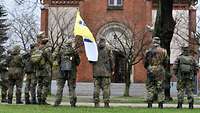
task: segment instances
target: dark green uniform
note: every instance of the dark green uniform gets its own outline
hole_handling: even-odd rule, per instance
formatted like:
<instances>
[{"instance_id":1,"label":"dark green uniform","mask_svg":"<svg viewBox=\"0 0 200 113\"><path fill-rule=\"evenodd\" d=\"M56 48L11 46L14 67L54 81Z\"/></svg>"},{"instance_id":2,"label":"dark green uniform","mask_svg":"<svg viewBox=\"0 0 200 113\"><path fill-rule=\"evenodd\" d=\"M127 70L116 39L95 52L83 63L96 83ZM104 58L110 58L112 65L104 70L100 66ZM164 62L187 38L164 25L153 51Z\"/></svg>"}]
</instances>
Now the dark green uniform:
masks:
<instances>
[{"instance_id":1,"label":"dark green uniform","mask_svg":"<svg viewBox=\"0 0 200 113\"><path fill-rule=\"evenodd\" d=\"M9 88L8 91L8 103L11 104L12 104L12 100L13 96L14 87L16 84L16 102L17 104L21 104L22 103L21 98L22 87L23 81L23 68L22 57L20 55L20 49L19 47L15 47L15 49L11 54L11 55L8 59L9 62L8 63L9 66L8 71Z\"/></svg>"},{"instance_id":2,"label":"dark green uniform","mask_svg":"<svg viewBox=\"0 0 200 113\"><path fill-rule=\"evenodd\" d=\"M66 80L68 81L69 94L70 98L70 103L72 107L76 107L75 106L77 100L76 91L75 93L76 83L76 74L77 70L76 68L78 64L79 66L80 60L78 53L74 51L72 47L71 46L67 46L67 47L62 48L58 55L58 61L60 73L57 78L57 90L56 97L55 106L57 106L61 103L63 92L63 90Z\"/></svg>"},{"instance_id":3,"label":"dark green uniform","mask_svg":"<svg viewBox=\"0 0 200 113\"><path fill-rule=\"evenodd\" d=\"M36 104L36 86L37 84L36 73L34 64L31 61L31 53L32 52L28 53L24 56L24 63L25 65L24 70L26 74L25 89L25 104L29 104L32 103L32 104ZM30 94L31 96L31 103L29 99L30 98ZM30 50L33 51L33 50L34 49Z\"/></svg>"},{"instance_id":4,"label":"dark green uniform","mask_svg":"<svg viewBox=\"0 0 200 113\"><path fill-rule=\"evenodd\" d=\"M51 62L52 61L51 58L51 53L49 47L45 46L44 46L40 48L39 48L41 52L42 50L42 55L40 60L36 65L36 69L37 85L38 83L37 90L37 95L38 103L41 104L47 104L47 102L46 101L49 89L50 80L50 76Z\"/></svg>"},{"instance_id":5,"label":"dark green uniform","mask_svg":"<svg viewBox=\"0 0 200 113\"><path fill-rule=\"evenodd\" d=\"M5 58L2 58L1 62L0 63L0 76L1 82L0 80L1 84L0 82L1 88L1 95L2 99L1 102L4 103L2 102L7 102L7 98L8 84L9 86L8 82L9 84L8 77L8 72L7 63Z\"/></svg>"},{"instance_id":6,"label":"dark green uniform","mask_svg":"<svg viewBox=\"0 0 200 113\"><path fill-rule=\"evenodd\" d=\"M197 64L193 56L189 55L189 49L188 47L184 47L183 50L184 50L183 54L180 55L176 60L173 67L174 72L177 78L177 84L178 96L177 94L178 100L178 104L177 108L182 108L182 104L184 99L184 96L185 92L186 92L189 104L189 108L193 108L193 103L194 99L193 95L194 85L194 79L195 77L194 72L195 74L198 68Z\"/></svg>"},{"instance_id":7,"label":"dark green uniform","mask_svg":"<svg viewBox=\"0 0 200 113\"><path fill-rule=\"evenodd\" d=\"M100 93L100 89L102 89L103 93L103 98L105 105L105 107L109 107L110 97L110 89L111 77L112 61L111 52L105 47L105 43L106 43L104 39L100 39L100 41L98 47L98 55L99 53L98 61L94 63L93 64L93 71L94 87L94 93L93 97L95 105L95 107L99 107L99 103L100 101L99 97Z\"/></svg>"}]
</instances>

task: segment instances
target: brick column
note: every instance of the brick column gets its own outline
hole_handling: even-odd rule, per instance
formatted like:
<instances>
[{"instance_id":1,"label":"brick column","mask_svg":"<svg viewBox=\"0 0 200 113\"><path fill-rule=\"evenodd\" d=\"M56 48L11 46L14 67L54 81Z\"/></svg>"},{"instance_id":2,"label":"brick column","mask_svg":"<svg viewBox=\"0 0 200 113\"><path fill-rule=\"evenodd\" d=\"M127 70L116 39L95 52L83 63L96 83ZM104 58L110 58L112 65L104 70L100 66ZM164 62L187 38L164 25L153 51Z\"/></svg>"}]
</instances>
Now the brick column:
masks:
<instances>
[{"instance_id":1,"label":"brick column","mask_svg":"<svg viewBox=\"0 0 200 113\"><path fill-rule=\"evenodd\" d=\"M44 4L44 6L45 7L41 8L41 26L40 30L45 32L45 35L48 36L48 4Z\"/></svg>"}]
</instances>

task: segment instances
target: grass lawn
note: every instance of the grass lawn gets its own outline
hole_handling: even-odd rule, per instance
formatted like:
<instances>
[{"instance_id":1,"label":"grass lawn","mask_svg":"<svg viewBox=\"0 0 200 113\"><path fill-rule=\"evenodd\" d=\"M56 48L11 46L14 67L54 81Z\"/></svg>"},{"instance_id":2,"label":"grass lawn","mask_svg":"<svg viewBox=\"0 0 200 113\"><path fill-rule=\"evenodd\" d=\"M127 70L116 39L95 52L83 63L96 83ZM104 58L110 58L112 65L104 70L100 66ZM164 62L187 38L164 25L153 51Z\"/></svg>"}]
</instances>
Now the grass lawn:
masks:
<instances>
[{"instance_id":1,"label":"grass lawn","mask_svg":"<svg viewBox=\"0 0 200 113\"><path fill-rule=\"evenodd\" d=\"M200 113L200 109L192 109L194 110L187 109L183 109L179 110L174 108L173 109L167 108L169 109L159 109L153 108L155 109L139 108L122 107L106 108L101 108L85 107L81 107L71 108L67 106L52 107L52 106L27 105L0 105L0 113L184 113Z\"/></svg>"}]
</instances>

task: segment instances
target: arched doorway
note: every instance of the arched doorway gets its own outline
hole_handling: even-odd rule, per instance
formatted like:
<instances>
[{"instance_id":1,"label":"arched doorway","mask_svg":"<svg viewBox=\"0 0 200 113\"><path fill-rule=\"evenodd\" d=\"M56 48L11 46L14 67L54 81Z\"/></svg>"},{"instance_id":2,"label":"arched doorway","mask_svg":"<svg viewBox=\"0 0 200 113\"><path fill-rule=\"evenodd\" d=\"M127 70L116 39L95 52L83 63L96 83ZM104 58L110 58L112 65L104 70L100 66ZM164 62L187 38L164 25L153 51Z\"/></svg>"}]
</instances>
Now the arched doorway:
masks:
<instances>
[{"instance_id":1,"label":"arched doorway","mask_svg":"<svg viewBox=\"0 0 200 113\"><path fill-rule=\"evenodd\" d=\"M121 49L127 48L125 47L129 45L124 44L124 47L122 47L122 43L124 43L128 41L126 40L130 41L129 39L133 38L132 37L132 33L130 29L125 25L118 22L111 22L102 26L99 30L96 37L97 39L97 43L99 38L103 38L106 39L107 43L107 46L112 50L114 58L113 60L115 64L114 69L114 75L112 77L112 82L117 83L124 83L125 81L125 72L127 68L124 54L122 53L125 52ZM120 43L116 40L119 40L120 38L121 42ZM131 78L132 80L133 78L133 74Z\"/></svg>"}]
</instances>

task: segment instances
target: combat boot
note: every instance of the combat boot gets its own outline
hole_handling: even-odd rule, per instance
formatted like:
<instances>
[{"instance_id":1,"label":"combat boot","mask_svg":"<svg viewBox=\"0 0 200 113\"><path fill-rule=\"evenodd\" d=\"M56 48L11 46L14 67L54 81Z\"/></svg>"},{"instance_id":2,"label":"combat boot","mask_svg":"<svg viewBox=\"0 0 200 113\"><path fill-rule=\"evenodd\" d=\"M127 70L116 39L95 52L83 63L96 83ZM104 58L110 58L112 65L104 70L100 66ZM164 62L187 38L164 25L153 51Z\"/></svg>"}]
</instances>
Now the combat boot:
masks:
<instances>
[{"instance_id":1,"label":"combat boot","mask_svg":"<svg viewBox=\"0 0 200 113\"><path fill-rule=\"evenodd\" d=\"M182 109L182 102L178 102L177 109Z\"/></svg>"},{"instance_id":2,"label":"combat boot","mask_svg":"<svg viewBox=\"0 0 200 113\"><path fill-rule=\"evenodd\" d=\"M1 103L7 103L7 99L3 99L2 98Z\"/></svg>"},{"instance_id":3,"label":"combat boot","mask_svg":"<svg viewBox=\"0 0 200 113\"><path fill-rule=\"evenodd\" d=\"M12 99L8 99L7 102L8 104L12 104Z\"/></svg>"},{"instance_id":4,"label":"combat boot","mask_svg":"<svg viewBox=\"0 0 200 113\"><path fill-rule=\"evenodd\" d=\"M164 109L163 108L163 102L159 102L158 104L158 108Z\"/></svg>"},{"instance_id":5,"label":"combat boot","mask_svg":"<svg viewBox=\"0 0 200 113\"><path fill-rule=\"evenodd\" d=\"M24 103L20 100L22 99L16 99L16 104L22 104Z\"/></svg>"},{"instance_id":6,"label":"combat boot","mask_svg":"<svg viewBox=\"0 0 200 113\"><path fill-rule=\"evenodd\" d=\"M31 104L37 104L35 96L33 99L32 97Z\"/></svg>"},{"instance_id":7,"label":"combat boot","mask_svg":"<svg viewBox=\"0 0 200 113\"><path fill-rule=\"evenodd\" d=\"M74 98L70 101L71 107L76 107L77 98L76 97Z\"/></svg>"},{"instance_id":8,"label":"combat boot","mask_svg":"<svg viewBox=\"0 0 200 113\"><path fill-rule=\"evenodd\" d=\"M7 103L6 95L2 94L2 98L1 102L3 103Z\"/></svg>"},{"instance_id":9,"label":"combat boot","mask_svg":"<svg viewBox=\"0 0 200 113\"><path fill-rule=\"evenodd\" d=\"M39 105L42 104L42 100L40 99L38 99L38 103Z\"/></svg>"},{"instance_id":10,"label":"combat boot","mask_svg":"<svg viewBox=\"0 0 200 113\"><path fill-rule=\"evenodd\" d=\"M152 102L148 102L148 108L152 108Z\"/></svg>"},{"instance_id":11,"label":"combat boot","mask_svg":"<svg viewBox=\"0 0 200 113\"><path fill-rule=\"evenodd\" d=\"M96 102L94 103L96 108L99 108L100 106L99 102Z\"/></svg>"},{"instance_id":12,"label":"combat boot","mask_svg":"<svg viewBox=\"0 0 200 113\"><path fill-rule=\"evenodd\" d=\"M190 103L189 104L189 109L193 109L193 102L192 102Z\"/></svg>"},{"instance_id":13,"label":"combat boot","mask_svg":"<svg viewBox=\"0 0 200 113\"><path fill-rule=\"evenodd\" d=\"M29 99L30 98L25 97L25 104L31 104L31 103Z\"/></svg>"},{"instance_id":14,"label":"combat boot","mask_svg":"<svg viewBox=\"0 0 200 113\"><path fill-rule=\"evenodd\" d=\"M46 105L51 105L47 103L46 100L42 100L41 104Z\"/></svg>"},{"instance_id":15,"label":"combat boot","mask_svg":"<svg viewBox=\"0 0 200 113\"><path fill-rule=\"evenodd\" d=\"M105 108L110 108L109 102L105 102L104 105Z\"/></svg>"}]
</instances>

